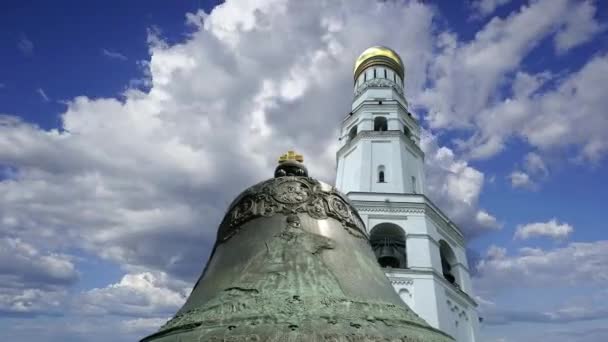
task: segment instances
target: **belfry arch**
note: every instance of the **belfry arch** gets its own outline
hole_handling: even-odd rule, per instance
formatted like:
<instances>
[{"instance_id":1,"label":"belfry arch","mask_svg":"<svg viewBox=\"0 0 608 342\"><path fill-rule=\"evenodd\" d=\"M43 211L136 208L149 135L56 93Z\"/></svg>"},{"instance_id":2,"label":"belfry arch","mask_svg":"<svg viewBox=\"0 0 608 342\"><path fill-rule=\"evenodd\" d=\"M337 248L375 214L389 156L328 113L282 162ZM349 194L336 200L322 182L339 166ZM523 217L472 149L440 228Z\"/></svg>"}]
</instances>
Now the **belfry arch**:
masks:
<instances>
[{"instance_id":1,"label":"belfry arch","mask_svg":"<svg viewBox=\"0 0 608 342\"><path fill-rule=\"evenodd\" d=\"M372 228L370 232L370 241L372 248L381 267L402 268L407 268L407 262L406 239L405 231L398 225L391 223L380 223Z\"/></svg>"},{"instance_id":2,"label":"belfry arch","mask_svg":"<svg viewBox=\"0 0 608 342\"><path fill-rule=\"evenodd\" d=\"M449 245L445 240L440 240L439 245L440 256L442 269L442 274L445 279L452 284L459 286L458 281L459 283L458 274L455 266L458 262L456 257L452 249Z\"/></svg>"},{"instance_id":3,"label":"belfry arch","mask_svg":"<svg viewBox=\"0 0 608 342\"><path fill-rule=\"evenodd\" d=\"M387 118L383 116L378 116L374 118L374 131L387 131L388 129L388 125Z\"/></svg>"}]
</instances>

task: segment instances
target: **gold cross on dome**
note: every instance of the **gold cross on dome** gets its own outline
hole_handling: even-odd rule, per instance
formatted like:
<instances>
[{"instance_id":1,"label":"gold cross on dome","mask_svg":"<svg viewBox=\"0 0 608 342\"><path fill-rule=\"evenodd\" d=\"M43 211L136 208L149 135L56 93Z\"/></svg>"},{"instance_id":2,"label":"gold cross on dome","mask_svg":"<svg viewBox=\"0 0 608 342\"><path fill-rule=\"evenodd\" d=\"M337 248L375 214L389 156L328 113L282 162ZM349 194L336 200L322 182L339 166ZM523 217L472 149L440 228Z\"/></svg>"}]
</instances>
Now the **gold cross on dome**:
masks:
<instances>
[{"instance_id":1,"label":"gold cross on dome","mask_svg":"<svg viewBox=\"0 0 608 342\"><path fill-rule=\"evenodd\" d=\"M280 156L278 161L279 163L280 164L286 161L290 160L294 160L298 162L302 163L304 159L302 154L299 154L294 151L290 150L288 152Z\"/></svg>"}]
</instances>

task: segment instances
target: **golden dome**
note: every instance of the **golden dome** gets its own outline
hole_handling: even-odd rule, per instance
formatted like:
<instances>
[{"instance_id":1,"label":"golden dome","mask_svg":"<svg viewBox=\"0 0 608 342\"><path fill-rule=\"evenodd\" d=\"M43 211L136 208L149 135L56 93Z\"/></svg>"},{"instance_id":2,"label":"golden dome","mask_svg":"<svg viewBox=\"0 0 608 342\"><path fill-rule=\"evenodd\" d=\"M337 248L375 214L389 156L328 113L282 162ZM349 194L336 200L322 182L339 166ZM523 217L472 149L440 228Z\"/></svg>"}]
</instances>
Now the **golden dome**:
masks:
<instances>
[{"instance_id":1,"label":"golden dome","mask_svg":"<svg viewBox=\"0 0 608 342\"><path fill-rule=\"evenodd\" d=\"M354 69L354 79L356 80L362 71L372 65L381 65L389 67L398 73L403 80L404 74L404 68L403 63L399 55L391 49L383 46L374 46L367 49L357 58Z\"/></svg>"}]
</instances>

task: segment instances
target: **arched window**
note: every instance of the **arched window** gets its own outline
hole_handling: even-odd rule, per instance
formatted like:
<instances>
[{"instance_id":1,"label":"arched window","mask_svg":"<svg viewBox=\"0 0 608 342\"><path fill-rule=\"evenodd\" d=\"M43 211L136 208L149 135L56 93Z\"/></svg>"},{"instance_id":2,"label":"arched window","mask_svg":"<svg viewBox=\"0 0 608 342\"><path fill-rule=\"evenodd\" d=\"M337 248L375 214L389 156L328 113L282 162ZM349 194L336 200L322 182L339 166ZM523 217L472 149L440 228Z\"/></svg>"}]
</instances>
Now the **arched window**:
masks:
<instances>
[{"instance_id":1,"label":"arched window","mask_svg":"<svg viewBox=\"0 0 608 342\"><path fill-rule=\"evenodd\" d=\"M354 139L357 134L357 126L353 126L350 130L348 135L349 139L349 141L353 139Z\"/></svg>"},{"instance_id":2,"label":"arched window","mask_svg":"<svg viewBox=\"0 0 608 342\"><path fill-rule=\"evenodd\" d=\"M387 131L387 121L386 117L382 116L379 116L374 119L374 131Z\"/></svg>"},{"instance_id":3,"label":"arched window","mask_svg":"<svg viewBox=\"0 0 608 342\"><path fill-rule=\"evenodd\" d=\"M373 72L373 78L376 78L377 76L376 69L374 69Z\"/></svg>"},{"instance_id":4,"label":"arched window","mask_svg":"<svg viewBox=\"0 0 608 342\"><path fill-rule=\"evenodd\" d=\"M405 124L403 127L404 134L406 137L411 139L411 132L407 126Z\"/></svg>"},{"instance_id":5,"label":"arched window","mask_svg":"<svg viewBox=\"0 0 608 342\"><path fill-rule=\"evenodd\" d=\"M382 223L375 226L370 233L370 241L372 248L381 267L402 268L407 268L407 262L405 234L402 228L395 224L389 223Z\"/></svg>"},{"instance_id":6,"label":"arched window","mask_svg":"<svg viewBox=\"0 0 608 342\"><path fill-rule=\"evenodd\" d=\"M453 269L453 267L457 262L455 255L451 248L445 240L441 240L439 244L440 256L442 268L442 273L444 278L454 285L458 286L455 272Z\"/></svg>"},{"instance_id":7,"label":"arched window","mask_svg":"<svg viewBox=\"0 0 608 342\"><path fill-rule=\"evenodd\" d=\"M384 77L385 79L388 78L387 75L387 70L386 69L382 70L384 71Z\"/></svg>"},{"instance_id":8,"label":"arched window","mask_svg":"<svg viewBox=\"0 0 608 342\"><path fill-rule=\"evenodd\" d=\"M385 177L385 167L382 165L381 164L378 168L378 182L380 183L384 183L386 182Z\"/></svg>"}]
</instances>

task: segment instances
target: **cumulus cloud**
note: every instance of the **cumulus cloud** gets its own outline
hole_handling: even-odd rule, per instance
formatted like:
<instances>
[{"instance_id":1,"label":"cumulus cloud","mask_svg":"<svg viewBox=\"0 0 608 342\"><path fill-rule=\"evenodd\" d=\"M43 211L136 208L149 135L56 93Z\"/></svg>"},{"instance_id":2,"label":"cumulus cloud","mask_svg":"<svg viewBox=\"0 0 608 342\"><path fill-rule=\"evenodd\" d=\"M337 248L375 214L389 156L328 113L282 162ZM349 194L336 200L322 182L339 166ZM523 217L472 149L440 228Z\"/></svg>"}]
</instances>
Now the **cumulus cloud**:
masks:
<instances>
[{"instance_id":1,"label":"cumulus cloud","mask_svg":"<svg viewBox=\"0 0 608 342\"><path fill-rule=\"evenodd\" d=\"M591 1L581 1L579 5L572 8L572 13L567 17L566 21L555 36L555 48L557 53L564 53L570 49L588 41L597 33L606 28L606 26L600 24L594 19L596 12L595 2Z\"/></svg>"},{"instance_id":2,"label":"cumulus cloud","mask_svg":"<svg viewBox=\"0 0 608 342\"><path fill-rule=\"evenodd\" d=\"M145 336L150 333L156 331L161 326L168 321L170 317L165 318L141 318L126 320L122 322L122 326L123 330L127 333L135 334L137 336Z\"/></svg>"},{"instance_id":3,"label":"cumulus cloud","mask_svg":"<svg viewBox=\"0 0 608 342\"><path fill-rule=\"evenodd\" d=\"M510 173L507 178L509 179L512 187L522 189L535 190L539 189L541 182L549 176L549 170L543 158L538 153L530 152L523 157L523 171L517 168Z\"/></svg>"},{"instance_id":4,"label":"cumulus cloud","mask_svg":"<svg viewBox=\"0 0 608 342\"><path fill-rule=\"evenodd\" d=\"M466 160L458 158L450 148L438 145L437 138L426 130L422 135L421 146L425 153L425 160L427 192L431 199L455 221L469 239L485 231L498 228L498 224L493 216L486 212L478 209L478 200L484 184L484 174L468 164Z\"/></svg>"},{"instance_id":5,"label":"cumulus cloud","mask_svg":"<svg viewBox=\"0 0 608 342\"><path fill-rule=\"evenodd\" d=\"M0 285L6 287L36 286L51 285L68 285L73 283L79 278L74 265L69 256L60 254L50 253L42 253L32 245L17 238L4 237L0 239ZM19 280L13 281L10 277L18 274Z\"/></svg>"},{"instance_id":6,"label":"cumulus cloud","mask_svg":"<svg viewBox=\"0 0 608 342\"><path fill-rule=\"evenodd\" d=\"M45 313L57 312L66 296L67 288L78 280L79 275L70 257L66 255L42 252L32 245L17 238L2 237L0 241L0 312L16 315L33 315Z\"/></svg>"},{"instance_id":7,"label":"cumulus cloud","mask_svg":"<svg viewBox=\"0 0 608 342\"><path fill-rule=\"evenodd\" d=\"M556 33L571 30L566 23L578 5L564 0L535 2L507 18L490 20L471 42L462 42L454 33L434 31L434 8L415 2L376 2L356 0L347 3L277 0L222 3L210 13L199 11L186 17L193 32L180 43L167 44L158 30L149 30L149 60L138 63L146 72L117 98L76 97L68 101L59 129L45 130L10 115L0 116L0 163L5 167L0 185L0 231L5 235L26 242L42 256L70 262L62 252L40 252L41 245L54 251L81 249L117 264L128 273L113 285L85 291L76 298L84 304L76 313L87 313L87 317L130 317L114 325L120 331L143 331L167 318L184 301L186 286L198 275L215 237L216 228L228 204L240 190L271 175L277 156L291 148L303 153L312 175L331 183L334 176L337 129L352 100L352 64L358 54L370 45L385 44L400 52L405 63L407 96L414 112L429 127L421 145L426 154L428 195L472 237L501 225L492 214L478 207L485 176L467 158L488 158L503 149L508 136L518 135L535 147L542 162L544 151L554 147L583 146L585 157L601 158L605 150L602 130L606 122L595 108L605 108L600 86L604 82L606 57L600 55L547 91L544 86L556 80L550 72L515 76L512 98L496 100L495 91L540 41ZM478 263L483 282L491 283L504 272L518 280L531 269L549 277L540 257L559 259L576 250L578 262L603 262L601 247L570 245L568 251L522 250L516 257L498 249ZM18 270L7 269L6 274L17 274L15 290L0 303L21 298L47 298L51 303L38 305L40 312L66 301L62 292L73 280L61 282L60 271L43 282L60 282L51 289L56 297L34 292L45 288ZM452 128L473 130L473 136L452 148L438 144L437 131ZM86 339L99 323L82 324L64 329ZM580 33L562 33L579 38L559 38L566 49L585 42ZM562 126L575 119L580 124L569 128L572 136L564 137ZM539 169L538 157L523 166ZM526 130L525 122L535 129Z\"/></svg>"},{"instance_id":8,"label":"cumulus cloud","mask_svg":"<svg viewBox=\"0 0 608 342\"><path fill-rule=\"evenodd\" d=\"M522 188L533 189L536 187L535 183L531 180L530 176L526 173L521 171L515 170L507 177L509 178L511 182L511 186L514 188Z\"/></svg>"},{"instance_id":9,"label":"cumulus cloud","mask_svg":"<svg viewBox=\"0 0 608 342\"><path fill-rule=\"evenodd\" d=\"M608 126L608 122L605 117L597 114L608 104L600 89L608 80L605 75L608 69L608 55L598 55L592 59L579 70L567 76L552 89L532 97L516 96L486 109L480 120L480 126L491 138L491 145L496 140L503 142L508 136L517 135L539 150L534 158L539 156L538 152L548 153L569 148L576 152L574 159L596 161L603 157L608 148L608 141L605 133ZM529 167L538 167L538 164L532 165L533 161L528 158L524 164ZM483 143L484 139L474 138L476 142ZM535 74L534 78L543 78Z\"/></svg>"},{"instance_id":10,"label":"cumulus cloud","mask_svg":"<svg viewBox=\"0 0 608 342\"><path fill-rule=\"evenodd\" d=\"M530 173L535 174L548 175L549 171L543 159L538 153L530 152L525 156L524 161L524 168Z\"/></svg>"},{"instance_id":11,"label":"cumulus cloud","mask_svg":"<svg viewBox=\"0 0 608 342\"><path fill-rule=\"evenodd\" d=\"M156 322L163 319L157 316L168 317L178 310L185 301L192 287L184 282L170 278L166 273L158 272L154 273L144 272L145 273L127 274L117 283L111 284L104 288L94 288L83 293L77 301L77 310L87 314L104 315L108 314L141 317L145 317L150 319L142 321L134 320L129 326L133 328L141 327L142 324Z\"/></svg>"},{"instance_id":12,"label":"cumulus cloud","mask_svg":"<svg viewBox=\"0 0 608 342\"><path fill-rule=\"evenodd\" d=\"M553 149L578 150L581 158L597 160L604 155L606 142L605 133L607 127L602 115L597 115L606 105L606 98L598 94L601 84L605 84L605 56L599 56L562 80L546 70L530 76L518 70L513 81L513 97L505 96L501 89L521 64L522 60L544 39L548 37L565 35L576 27L599 25L594 16L593 5L587 2L541 0L533 2L505 18L493 18L468 42L461 42L454 33L440 33L437 42L440 53L429 68L431 83L416 100L417 104L427 109L429 114L426 118L431 128L456 128L470 133L470 137L460 140L458 146L471 158L486 159L503 151L508 138L517 137L543 152ZM597 34L598 30L581 30L568 48L584 43ZM539 90L548 80L558 84L556 88ZM578 13L589 13L586 17Z\"/></svg>"},{"instance_id":13,"label":"cumulus cloud","mask_svg":"<svg viewBox=\"0 0 608 342\"><path fill-rule=\"evenodd\" d=\"M553 300L548 307L542 307L532 308L528 307L514 308L513 305L506 305L489 301L477 296L476 299L480 306L480 310L484 318L484 324L491 325L502 325L518 323L523 323L532 324L536 323L547 324L556 324L573 323L604 319L608 319L608 310L603 304L608 299L606 290L600 287L600 289L594 288L589 289L584 296L577 295ZM585 334L583 331L578 331L581 336ZM561 341L564 336L556 340ZM570 341L568 338L563 341Z\"/></svg>"},{"instance_id":14,"label":"cumulus cloud","mask_svg":"<svg viewBox=\"0 0 608 342\"><path fill-rule=\"evenodd\" d=\"M608 261L608 241L602 240L593 242L573 242L565 246L546 250L538 248L522 248L514 255L509 255L504 248L493 246L489 248L484 258L476 264L477 276L475 280L475 286L479 295L490 298L493 293L515 287L541 287L545 286L552 287L584 285L588 286L603 285L608 279L608 270L605 266Z\"/></svg>"},{"instance_id":15,"label":"cumulus cloud","mask_svg":"<svg viewBox=\"0 0 608 342\"><path fill-rule=\"evenodd\" d=\"M475 220L483 227L491 229L500 229L502 226L494 216L483 210L479 210L475 216Z\"/></svg>"},{"instance_id":16,"label":"cumulus cloud","mask_svg":"<svg viewBox=\"0 0 608 342\"><path fill-rule=\"evenodd\" d=\"M303 153L312 175L333 183L338 127L352 100L352 64L358 54L370 45L386 44L400 52L406 65L413 65L405 81L414 95L425 84L425 66L431 59L433 9L420 3L376 3L360 0L344 4L277 0L254 2L224 2L208 14L201 11L187 16L193 31L183 42L173 45L164 42L158 31L150 30L150 60L144 63L146 90L130 88L118 98L92 98L81 96L67 101L67 109L61 116L61 128L47 131L12 116L0 116L0 160L11 169L0 183L0 210L2 230L32 244L58 250L77 248L120 265L130 273L163 271L176 278L192 281L199 272L215 238L215 231L227 206L237 193L249 185L271 176L277 156L293 148ZM449 190L453 200L461 195L470 212L474 213L480 184L479 172L460 162L451 172L464 179L451 181ZM361 27L360 22L379 23Z\"/></svg>"},{"instance_id":17,"label":"cumulus cloud","mask_svg":"<svg viewBox=\"0 0 608 342\"><path fill-rule=\"evenodd\" d=\"M560 223L554 218L549 221L532 223L518 226L514 235L514 239L520 239L525 240L534 237L547 237L558 240L561 240L569 236L574 230L572 226L566 223Z\"/></svg>"},{"instance_id":18,"label":"cumulus cloud","mask_svg":"<svg viewBox=\"0 0 608 342\"><path fill-rule=\"evenodd\" d=\"M31 317L41 315L57 315L63 312L65 308L65 304L68 298L68 291L64 289L44 289L28 288L24 289L6 288L2 288L0 295L0 314L7 316L12 316Z\"/></svg>"},{"instance_id":19,"label":"cumulus cloud","mask_svg":"<svg viewBox=\"0 0 608 342\"><path fill-rule=\"evenodd\" d=\"M498 325L521 322L522 323L568 323L600 319L608 317L608 310L604 307L564 307L551 311L541 312L529 310L502 310L498 309L485 311L484 323L492 325Z\"/></svg>"}]
</instances>

